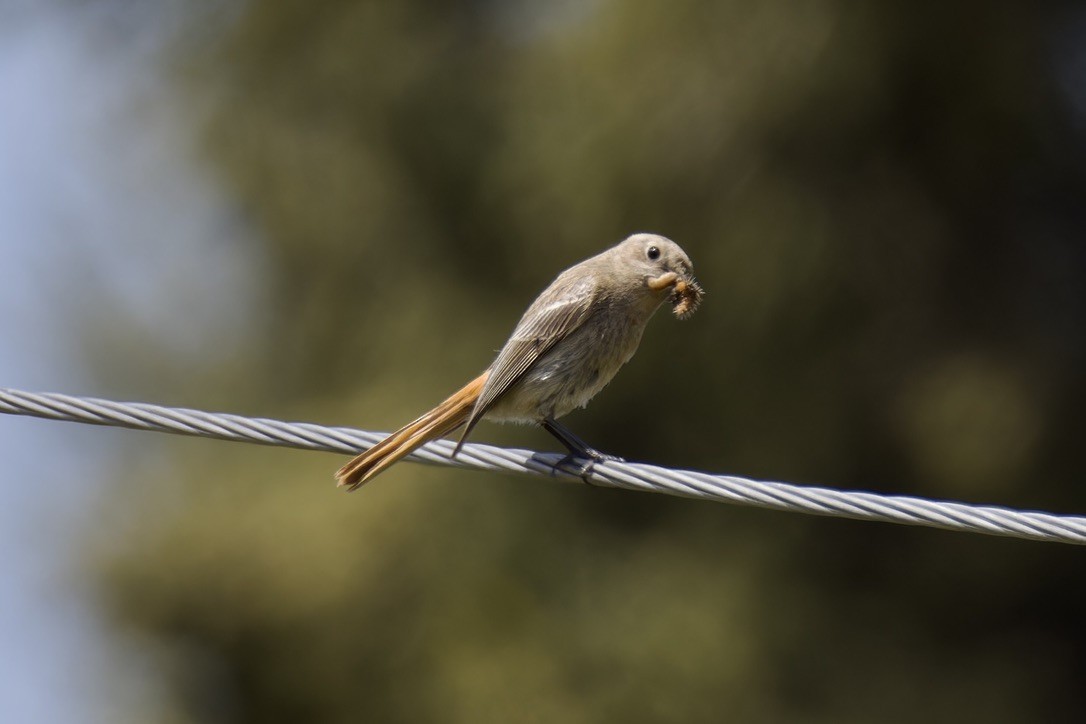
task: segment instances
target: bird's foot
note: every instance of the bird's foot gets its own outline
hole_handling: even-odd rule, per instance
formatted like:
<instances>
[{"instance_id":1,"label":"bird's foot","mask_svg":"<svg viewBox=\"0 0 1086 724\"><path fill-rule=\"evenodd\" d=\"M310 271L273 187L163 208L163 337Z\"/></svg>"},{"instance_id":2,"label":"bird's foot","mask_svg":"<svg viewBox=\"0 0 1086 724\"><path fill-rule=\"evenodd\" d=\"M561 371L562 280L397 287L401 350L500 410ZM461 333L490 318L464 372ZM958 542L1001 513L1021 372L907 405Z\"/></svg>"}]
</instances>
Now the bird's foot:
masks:
<instances>
[{"instance_id":1,"label":"bird's foot","mask_svg":"<svg viewBox=\"0 0 1086 724\"><path fill-rule=\"evenodd\" d=\"M593 448L586 448L582 450L572 450L563 458L559 461L558 466L568 465L577 467L577 474L585 484L592 485L590 477L598 463L605 462L625 462L624 458L614 455L603 453Z\"/></svg>"}]
</instances>

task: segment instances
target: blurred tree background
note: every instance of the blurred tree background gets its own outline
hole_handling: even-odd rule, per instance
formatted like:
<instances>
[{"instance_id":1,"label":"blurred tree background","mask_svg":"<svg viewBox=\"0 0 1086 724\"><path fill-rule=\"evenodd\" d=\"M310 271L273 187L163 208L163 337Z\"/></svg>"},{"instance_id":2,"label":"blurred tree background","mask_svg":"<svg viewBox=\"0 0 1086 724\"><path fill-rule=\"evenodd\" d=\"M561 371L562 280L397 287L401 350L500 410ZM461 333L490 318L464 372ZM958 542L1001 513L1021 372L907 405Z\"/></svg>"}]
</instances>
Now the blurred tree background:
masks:
<instances>
[{"instance_id":1,"label":"blurred tree background","mask_svg":"<svg viewBox=\"0 0 1086 724\"><path fill-rule=\"evenodd\" d=\"M1086 406L1085 16L1076 5L1019 0L879 3L598 0L586 3L251 0L229 8L198 2L172 47L171 74L190 111L201 157L235 201L238 226L257 233L250 254L256 299L234 354L187 354L182 370L153 332L113 330L98 357L102 376L129 397L378 429L401 425L486 366L529 301L558 271L641 229L667 234L686 248L709 295L689 324L660 313L635 360L572 426L599 447L633 459L773 479L1074 512L1086 511L1083 411ZM401 465L350 498L331 488L338 457L197 441L139 439L129 469L100 502L105 533L88 533L87 569L120 635L141 650L170 693L168 710L148 712L153 721L566 721L1056 722L1086 719L1086 569L1078 548L774 513L490 474ZM482 425L473 439L554 448L543 432Z\"/></svg>"}]
</instances>

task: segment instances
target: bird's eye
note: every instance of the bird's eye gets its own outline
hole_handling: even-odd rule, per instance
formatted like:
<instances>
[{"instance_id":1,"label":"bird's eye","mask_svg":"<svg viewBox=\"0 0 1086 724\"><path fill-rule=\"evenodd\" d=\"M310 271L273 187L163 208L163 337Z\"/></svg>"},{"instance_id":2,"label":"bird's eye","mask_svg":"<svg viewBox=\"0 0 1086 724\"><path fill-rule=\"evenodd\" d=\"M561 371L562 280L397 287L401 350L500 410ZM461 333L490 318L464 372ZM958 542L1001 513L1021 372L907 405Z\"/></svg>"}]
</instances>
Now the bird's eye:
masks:
<instances>
[{"instance_id":1,"label":"bird's eye","mask_svg":"<svg viewBox=\"0 0 1086 724\"><path fill-rule=\"evenodd\" d=\"M658 247L654 246L650 246L647 250L647 257L651 260L657 260L660 256L660 251Z\"/></svg>"}]
</instances>

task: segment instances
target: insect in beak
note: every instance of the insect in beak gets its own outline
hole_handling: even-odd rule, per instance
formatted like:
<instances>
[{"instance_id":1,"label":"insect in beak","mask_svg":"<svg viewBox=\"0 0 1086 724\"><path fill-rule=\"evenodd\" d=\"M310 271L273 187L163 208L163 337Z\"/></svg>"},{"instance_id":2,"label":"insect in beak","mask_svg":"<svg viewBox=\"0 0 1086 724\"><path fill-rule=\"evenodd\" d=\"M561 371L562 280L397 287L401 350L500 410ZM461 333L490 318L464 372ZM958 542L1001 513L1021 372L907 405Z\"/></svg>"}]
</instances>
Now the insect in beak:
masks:
<instances>
[{"instance_id":1,"label":"insect in beak","mask_svg":"<svg viewBox=\"0 0 1086 724\"><path fill-rule=\"evenodd\" d=\"M670 286L678 281L679 275L674 272L666 272L658 277L647 279L647 286L654 291L658 291Z\"/></svg>"},{"instance_id":2,"label":"insect in beak","mask_svg":"<svg viewBox=\"0 0 1086 724\"><path fill-rule=\"evenodd\" d=\"M672 303L674 315L680 320L684 320L692 316L700 304L704 292L698 283L692 279L681 279L675 282L669 301Z\"/></svg>"}]
</instances>

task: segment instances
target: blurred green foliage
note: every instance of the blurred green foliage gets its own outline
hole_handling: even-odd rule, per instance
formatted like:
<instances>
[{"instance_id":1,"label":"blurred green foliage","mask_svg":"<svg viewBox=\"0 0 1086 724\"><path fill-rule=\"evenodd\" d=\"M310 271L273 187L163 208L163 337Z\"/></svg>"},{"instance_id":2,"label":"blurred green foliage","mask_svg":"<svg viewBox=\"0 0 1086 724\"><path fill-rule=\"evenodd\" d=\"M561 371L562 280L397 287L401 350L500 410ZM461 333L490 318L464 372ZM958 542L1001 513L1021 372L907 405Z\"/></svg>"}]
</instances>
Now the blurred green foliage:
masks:
<instances>
[{"instance_id":1,"label":"blurred green foliage","mask_svg":"<svg viewBox=\"0 0 1086 724\"><path fill-rule=\"evenodd\" d=\"M1067 6L1026 2L646 1L576 3L250 0L210 40L198 26L181 35L174 61L178 91L191 97L205 156L263 242L257 250L262 314L248 324L235 387L216 396L217 407L371 428L395 428L486 366L527 303L558 271L639 229L665 233L687 249L709 296L691 323L655 320L636 359L572 426L599 447L634 459L777 479L1078 512L1086 509L1082 424L1086 314L1083 130L1057 79ZM174 697L156 721L676 721L837 722L1080 721L1086 714L1086 571L1079 549L805 517L403 464L351 498L331 489L335 457L171 439L166 459L119 481L104 504L111 534L93 548L93 573L117 627L147 650ZM474 439L552 447L541 432L481 426ZM212 371L192 369L193 396Z\"/></svg>"}]
</instances>

